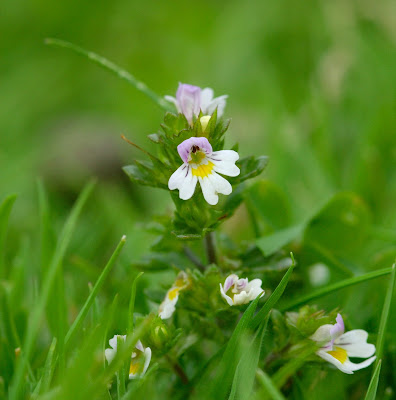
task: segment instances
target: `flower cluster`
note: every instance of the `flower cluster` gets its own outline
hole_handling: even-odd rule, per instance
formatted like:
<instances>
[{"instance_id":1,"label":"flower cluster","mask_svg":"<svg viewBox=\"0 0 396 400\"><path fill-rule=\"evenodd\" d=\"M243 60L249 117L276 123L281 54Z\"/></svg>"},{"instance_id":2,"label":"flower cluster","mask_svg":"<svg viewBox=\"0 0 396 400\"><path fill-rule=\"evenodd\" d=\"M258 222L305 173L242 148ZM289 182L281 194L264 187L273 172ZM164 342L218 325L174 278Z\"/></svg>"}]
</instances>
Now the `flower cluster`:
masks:
<instances>
[{"instance_id":1,"label":"flower cluster","mask_svg":"<svg viewBox=\"0 0 396 400\"><path fill-rule=\"evenodd\" d=\"M345 328L342 316L338 314L334 325L328 324L320 326L310 338L319 343L323 343L316 354L337 367L341 371L348 374L353 374L354 371L364 368L372 364L377 357L372 355L376 352L375 345L367 343L368 333L363 330L353 330L345 333ZM365 358L370 357L364 361L357 364L350 361L349 357Z\"/></svg>"}]
</instances>

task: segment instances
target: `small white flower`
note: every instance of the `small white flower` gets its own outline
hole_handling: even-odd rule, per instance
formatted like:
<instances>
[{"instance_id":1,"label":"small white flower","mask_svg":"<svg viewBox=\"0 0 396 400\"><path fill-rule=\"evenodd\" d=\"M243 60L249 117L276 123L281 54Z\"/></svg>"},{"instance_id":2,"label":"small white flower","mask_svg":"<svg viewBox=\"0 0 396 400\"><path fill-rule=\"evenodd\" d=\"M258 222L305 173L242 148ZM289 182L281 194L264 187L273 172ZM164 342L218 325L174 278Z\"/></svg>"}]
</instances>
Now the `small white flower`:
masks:
<instances>
[{"instance_id":1,"label":"small white flower","mask_svg":"<svg viewBox=\"0 0 396 400\"><path fill-rule=\"evenodd\" d=\"M133 379L142 377L146 372L150 363L151 359L151 349L148 347L144 348L140 340L135 345L137 351L132 353L130 366L129 371L129 379ZM105 357L109 365L113 360L116 355L117 351L117 340L118 338L125 342L126 338L126 335L116 335L108 341L111 348L105 349Z\"/></svg>"},{"instance_id":2,"label":"small white flower","mask_svg":"<svg viewBox=\"0 0 396 400\"><path fill-rule=\"evenodd\" d=\"M214 98L214 93L212 88L206 88L202 89L199 87L187 84L178 83L180 84L176 93L176 98L169 96L165 96L166 100L175 104L177 111L184 114L191 126L193 121L193 116L198 117L201 110L203 114L212 114L217 107L217 113L218 117L221 117L225 108L227 95L219 96L221 97Z\"/></svg>"},{"instance_id":3,"label":"small white flower","mask_svg":"<svg viewBox=\"0 0 396 400\"><path fill-rule=\"evenodd\" d=\"M186 273L182 271L179 274L176 280L172 286L168 291L164 299L159 308L159 317L162 319L169 319L173 315L177 301L179 296L179 292L184 289L188 286L190 282L188 277Z\"/></svg>"},{"instance_id":4,"label":"small white flower","mask_svg":"<svg viewBox=\"0 0 396 400\"><path fill-rule=\"evenodd\" d=\"M205 200L212 205L217 204L219 199L218 193L228 195L232 192L232 186L226 179L218 174L234 177L240 174L240 169L234 164L239 158L238 153L232 150L224 150L213 152L212 147L209 142L205 137L191 137L180 144L177 148L178 152L184 163L173 173L168 182L168 186L170 190L179 189L179 197L184 200L188 200L193 196L197 182L199 181Z\"/></svg>"},{"instance_id":5,"label":"small white flower","mask_svg":"<svg viewBox=\"0 0 396 400\"><path fill-rule=\"evenodd\" d=\"M247 278L241 279L236 275L232 274L226 278L224 285L224 289L220 282L220 291L221 295L227 302L230 306L237 305L245 304L255 299L259 296L264 295L265 291L261 288L262 282L260 279L254 279L249 282Z\"/></svg>"},{"instance_id":6,"label":"small white flower","mask_svg":"<svg viewBox=\"0 0 396 400\"><path fill-rule=\"evenodd\" d=\"M363 330L354 330L344 333L345 328L342 316L338 313L335 325L327 324L319 327L316 331L310 338L319 343L326 343L315 353L320 357L334 365L341 371L348 374L353 374L354 371L364 368L372 364L377 357L372 355L376 352L375 345L367 343L368 333ZM350 361L349 357L365 358L370 357L362 362L357 364Z\"/></svg>"}]
</instances>

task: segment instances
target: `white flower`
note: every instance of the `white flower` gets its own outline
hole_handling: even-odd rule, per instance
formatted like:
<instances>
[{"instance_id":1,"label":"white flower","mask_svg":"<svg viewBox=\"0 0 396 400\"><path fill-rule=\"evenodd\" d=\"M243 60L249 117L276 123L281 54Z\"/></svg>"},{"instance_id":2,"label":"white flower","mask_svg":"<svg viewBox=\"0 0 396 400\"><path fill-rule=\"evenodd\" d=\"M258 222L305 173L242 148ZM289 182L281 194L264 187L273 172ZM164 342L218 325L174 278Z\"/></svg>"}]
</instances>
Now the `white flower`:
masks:
<instances>
[{"instance_id":1,"label":"white flower","mask_svg":"<svg viewBox=\"0 0 396 400\"><path fill-rule=\"evenodd\" d=\"M140 340L137 342L135 347L137 351L132 353L130 366L129 371L129 379L133 379L142 377L146 372L150 363L151 359L151 349L148 347L144 348ZM116 335L108 341L111 348L105 349L105 357L109 365L113 360L117 352L117 338L125 342L126 338L126 335Z\"/></svg>"},{"instance_id":2,"label":"white flower","mask_svg":"<svg viewBox=\"0 0 396 400\"><path fill-rule=\"evenodd\" d=\"M219 96L221 97L214 98L214 91L210 88L206 88L202 89L199 87L187 84L178 83L180 84L176 93L176 98L169 96L165 96L166 100L175 104L177 111L184 114L191 126L193 121L193 116L198 117L201 110L203 114L212 114L217 107L217 113L218 117L221 117L225 108L227 95Z\"/></svg>"},{"instance_id":3,"label":"white flower","mask_svg":"<svg viewBox=\"0 0 396 400\"><path fill-rule=\"evenodd\" d=\"M178 300L180 290L184 289L188 286L190 282L188 277L186 273L182 271L179 274L176 280L172 286L168 291L164 299L159 308L159 317L162 319L168 319L174 314L176 304Z\"/></svg>"},{"instance_id":4,"label":"white flower","mask_svg":"<svg viewBox=\"0 0 396 400\"><path fill-rule=\"evenodd\" d=\"M220 282L220 291L221 295L227 302L230 306L237 305L245 304L255 299L259 296L264 295L265 291L261 288L262 282L260 279L254 279L249 282L247 278L241 279L236 275L232 274L226 278L224 285L224 289Z\"/></svg>"},{"instance_id":5,"label":"white flower","mask_svg":"<svg viewBox=\"0 0 396 400\"><path fill-rule=\"evenodd\" d=\"M229 195L232 191L232 185L218 173L233 177L240 174L239 168L234 164L239 158L238 153L232 150L224 150L213 152L212 147L209 142L205 137L191 137L180 144L177 148L178 152L184 163L173 173L168 182L168 186L170 190L179 189L179 197L184 200L188 200L193 196L197 182L199 181L205 200L212 205L218 204L218 193Z\"/></svg>"},{"instance_id":6,"label":"white flower","mask_svg":"<svg viewBox=\"0 0 396 400\"><path fill-rule=\"evenodd\" d=\"M338 313L335 325L327 324L319 327L316 331L310 338L315 341L321 343L326 343L315 353L320 357L334 365L344 373L351 374L355 371L370 366L377 357L372 355L376 352L375 345L367 343L368 333L363 330L354 330L344 333L345 329L342 316ZM365 358L370 357L362 362L357 364L350 361L349 357Z\"/></svg>"}]
</instances>

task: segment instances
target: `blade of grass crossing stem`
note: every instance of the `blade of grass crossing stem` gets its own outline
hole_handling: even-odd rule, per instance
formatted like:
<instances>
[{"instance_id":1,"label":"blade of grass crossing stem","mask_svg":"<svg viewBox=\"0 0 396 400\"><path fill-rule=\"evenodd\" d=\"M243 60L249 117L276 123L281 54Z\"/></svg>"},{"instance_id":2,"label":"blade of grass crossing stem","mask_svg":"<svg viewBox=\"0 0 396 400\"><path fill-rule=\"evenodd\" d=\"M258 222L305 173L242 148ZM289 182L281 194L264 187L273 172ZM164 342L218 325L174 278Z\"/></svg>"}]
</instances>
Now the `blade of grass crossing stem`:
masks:
<instances>
[{"instance_id":1,"label":"blade of grass crossing stem","mask_svg":"<svg viewBox=\"0 0 396 400\"><path fill-rule=\"evenodd\" d=\"M282 394L279 390L275 385L271 379L265 372L260 369L258 369L256 373L256 377L258 382L259 382L262 387L261 393L263 393L256 397L260 398L264 397L264 393L266 393L268 397L272 399L273 400L285 400L284 396Z\"/></svg>"},{"instance_id":2,"label":"blade of grass crossing stem","mask_svg":"<svg viewBox=\"0 0 396 400\"><path fill-rule=\"evenodd\" d=\"M49 390L52 379L54 373L56 362L55 352L56 348L57 340L58 339L54 338L49 349L45 364L44 369L39 385L40 385L39 391L40 395L45 393Z\"/></svg>"},{"instance_id":3,"label":"blade of grass crossing stem","mask_svg":"<svg viewBox=\"0 0 396 400\"><path fill-rule=\"evenodd\" d=\"M118 299L119 297L118 292L115 296L111 305L110 311L108 319L106 323L106 327L104 332L103 341L103 345L102 350L103 354L105 353L105 349L107 346L107 339L108 333L113 322L115 312L118 306ZM106 365L106 361L104 357L103 361L104 363L104 368Z\"/></svg>"},{"instance_id":4,"label":"blade of grass crossing stem","mask_svg":"<svg viewBox=\"0 0 396 400\"><path fill-rule=\"evenodd\" d=\"M389 313L393 295L396 273L396 262L392 267L392 271L383 307L380 321L377 341L376 346L376 353L377 357L376 361L375 366L377 366L379 361L382 357L384 343L387 323L388 321Z\"/></svg>"},{"instance_id":5,"label":"blade of grass crossing stem","mask_svg":"<svg viewBox=\"0 0 396 400\"><path fill-rule=\"evenodd\" d=\"M267 328L268 321L270 314L268 314L256 333L251 343L246 352L244 352L237 366L230 395L228 400L249 400L251 397L251 393L253 389L254 381L260 357L263 339Z\"/></svg>"},{"instance_id":6,"label":"blade of grass crossing stem","mask_svg":"<svg viewBox=\"0 0 396 400\"><path fill-rule=\"evenodd\" d=\"M98 293L115 263L124 245L126 240L125 234L121 239L119 243L105 267L96 282L92 290L83 306L75 320L66 335L65 340L65 348L69 345L71 339L76 332L79 328L84 320Z\"/></svg>"},{"instance_id":7,"label":"blade of grass crossing stem","mask_svg":"<svg viewBox=\"0 0 396 400\"><path fill-rule=\"evenodd\" d=\"M365 398L365 400L374 400L376 399L376 395L379 379L380 372L381 368L381 364L382 360L380 359L377 364L371 379L370 382Z\"/></svg>"},{"instance_id":8,"label":"blade of grass crossing stem","mask_svg":"<svg viewBox=\"0 0 396 400\"><path fill-rule=\"evenodd\" d=\"M23 378L26 366L26 362L23 360L29 359L36 339L39 331L41 322L50 292L53 286L57 271L63 259L75 228L77 220L81 212L83 207L92 191L94 186L94 182L90 182L83 190L77 200L66 222L62 231L48 270L47 274L41 288L38 300L34 306L29 321L27 331L22 350L25 355L18 364L12 381L9 393L9 400L18 400L23 384Z\"/></svg>"},{"instance_id":9,"label":"blade of grass crossing stem","mask_svg":"<svg viewBox=\"0 0 396 400\"><path fill-rule=\"evenodd\" d=\"M285 305L286 306L281 307L281 311L290 310L288 309L294 308L315 299L326 295L341 289L366 281L373 279L392 273L392 268L386 268L380 270L371 272L363 275L350 278L344 280L317 290L312 292L307 295L303 296L299 299L293 300Z\"/></svg>"},{"instance_id":10,"label":"blade of grass crossing stem","mask_svg":"<svg viewBox=\"0 0 396 400\"><path fill-rule=\"evenodd\" d=\"M126 391L126 387L125 383L126 377L125 365L124 364L116 374L117 380L117 399L120 400L124 395ZM124 340L119 336L117 336L117 349L121 349L124 343Z\"/></svg>"},{"instance_id":11,"label":"blade of grass crossing stem","mask_svg":"<svg viewBox=\"0 0 396 400\"><path fill-rule=\"evenodd\" d=\"M9 218L12 208L17 196L15 195L10 195L4 199L0 206L0 279L4 278L5 274L4 268L5 258L4 256L5 252L5 247L6 235L8 224Z\"/></svg>"},{"instance_id":12,"label":"blade of grass crossing stem","mask_svg":"<svg viewBox=\"0 0 396 400\"><path fill-rule=\"evenodd\" d=\"M200 381L201 389L205 392L205 396L209 392L208 398L216 398L221 399L225 398L231 387L238 361L238 352L235 351L238 347L242 339L246 333L257 306L260 297L257 297L249 306L242 316L231 337L226 347L222 358L218 365L218 370L215 376L211 381L211 384L208 390L207 380L205 378L205 382ZM197 394L203 394L199 391L197 391Z\"/></svg>"},{"instance_id":13,"label":"blade of grass crossing stem","mask_svg":"<svg viewBox=\"0 0 396 400\"><path fill-rule=\"evenodd\" d=\"M251 322L251 328L254 329L266 318L270 311L274 306L283 294L286 287L294 269L296 265L294 257L291 252L292 264L287 271L283 277L281 281L264 305L256 315Z\"/></svg>"},{"instance_id":14,"label":"blade of grass crossing stem","mask_svg":"<svg viewBox=\"0 0 396 400\"><path fill-rule=\"evenodd\" d=\"M92 61L103 68L111 72L120 78L126 81L136 89L144 94L157 104L158 106L167 111L173 111L169 103L163 98L158 95L153 91L144 83L138 80L131 74L125 70L122 69L112 62L101 56L93 52L84 49L76 45L66 41L53 38L45 38L45 44L52 46L70 49L72 51Z\"/></svg>"},{"instance_id":15,"label":"blade of grass crossing stem","mask_svg":"<svg viewBox=\"0 0 396 400\"><path fill-rule=\"evenodd\" d=\"M307 343L305 347L301 351L297 357L292 359L282 367L273 375L272 379L275 385L280 389L295 372L305 363L306 359L314 353L317 349L317 344L314 342L310 343Z\"/></svg>"},{"instance_id":16,"label":"blade of grass crossing stem","mask_svg":"<svg viewBox=\"0 0 396 400\"><path fill-rule=\"evenodd\" d=\"M134 279L132 284L131 295L129 304L128 323L128 332L132 332L133 331L134 319L134 310L136 294L137 281L143 274L143 272L140 272Z\"/></svg>"}]
</instances>

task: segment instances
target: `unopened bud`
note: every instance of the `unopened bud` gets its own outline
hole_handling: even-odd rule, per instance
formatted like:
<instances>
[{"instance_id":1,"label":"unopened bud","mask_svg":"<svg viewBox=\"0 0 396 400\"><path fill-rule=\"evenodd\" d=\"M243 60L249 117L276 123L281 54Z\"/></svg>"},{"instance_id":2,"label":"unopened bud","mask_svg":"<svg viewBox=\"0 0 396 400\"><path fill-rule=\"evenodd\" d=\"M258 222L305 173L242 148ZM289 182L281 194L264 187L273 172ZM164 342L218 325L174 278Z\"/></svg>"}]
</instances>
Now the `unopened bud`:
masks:
<instances>
[{"instance_id":1,"label":"unopened bud","mask_svg":"<svg viewBox=\"0 0 396 400\"><path fill-rule=\"evenodd\" d=\"M200 121L203 133L206 130L208 123L211 118L211 116L209 115L205 115L200 118Z\"/></svg>"}]
</instances>

